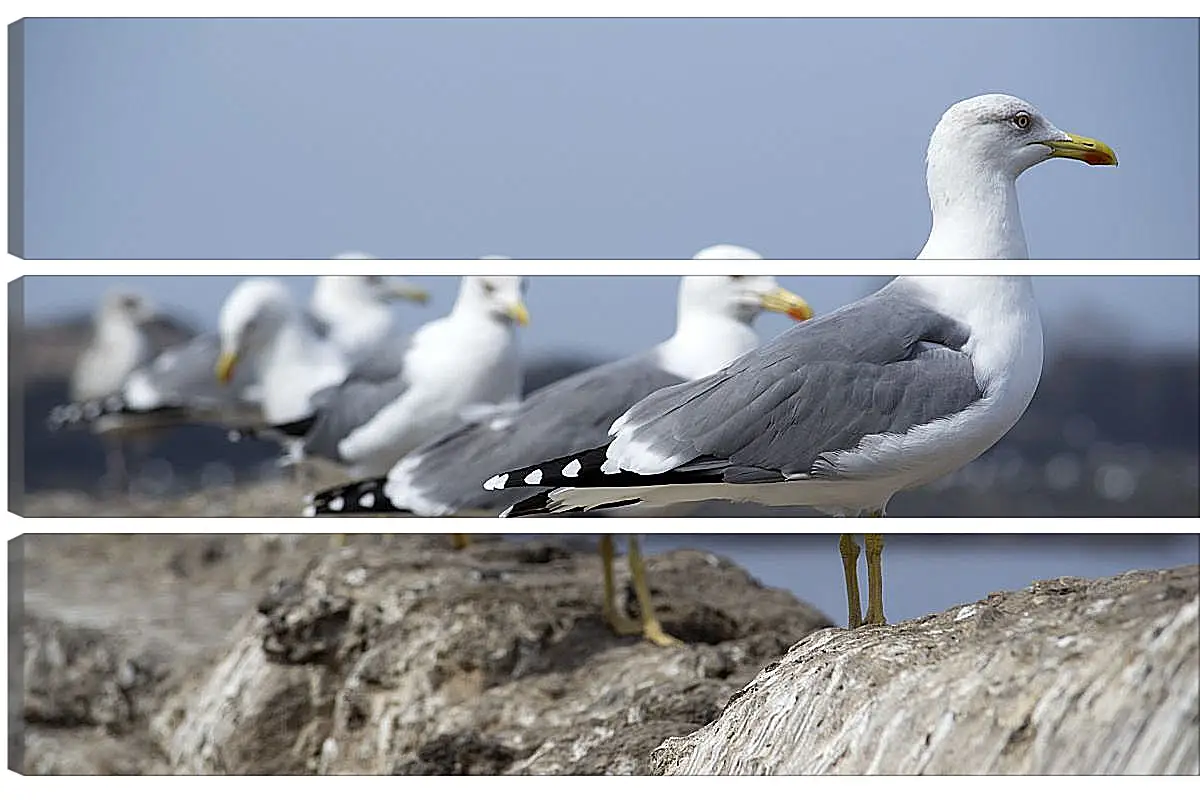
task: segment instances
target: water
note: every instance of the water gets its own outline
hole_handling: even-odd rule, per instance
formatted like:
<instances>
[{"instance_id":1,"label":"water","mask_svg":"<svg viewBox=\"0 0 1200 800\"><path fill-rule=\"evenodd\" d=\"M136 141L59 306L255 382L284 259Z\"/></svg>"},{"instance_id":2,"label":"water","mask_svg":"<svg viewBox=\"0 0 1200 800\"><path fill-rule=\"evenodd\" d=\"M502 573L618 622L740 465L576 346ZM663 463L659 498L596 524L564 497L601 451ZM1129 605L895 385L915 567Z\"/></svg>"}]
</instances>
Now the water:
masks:
<instances>
[{"instance_id":1,"label":"water","mask_svg":"<svg viewBox=\"0 0 1200 800\"><path fill-rule=\"evenodd\" d=\"M1200 534L1184 535L1145 534L1135 535L999 535L967 534L959 535L887 535L883 556L885 607L889 621L898 622L985 598L989 592L1024 588L1033 581L1068 576L1087 578L1109 577L1128 570L1168 568L1200 562ZM644 550L649 553L684 547L708 550L736 561L765 585L783 588L819 608L838 624L846 623L846 595L836 535L662 535L645 537ZM860 555L860 578L865 609L865 566Z\"/></svg>"}]
</instances>

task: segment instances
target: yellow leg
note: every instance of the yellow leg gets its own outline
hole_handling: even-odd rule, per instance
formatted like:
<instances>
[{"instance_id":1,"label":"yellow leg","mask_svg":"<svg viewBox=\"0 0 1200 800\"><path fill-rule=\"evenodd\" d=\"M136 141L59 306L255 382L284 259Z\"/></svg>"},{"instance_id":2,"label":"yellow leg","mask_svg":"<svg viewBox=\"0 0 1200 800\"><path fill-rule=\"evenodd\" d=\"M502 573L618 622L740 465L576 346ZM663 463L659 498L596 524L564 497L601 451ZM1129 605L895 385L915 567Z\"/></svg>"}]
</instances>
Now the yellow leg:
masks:
<instances>
[{"instance_id":1,"label":"yellow leg","mask_svg":"<svg viewBox=\"0 0 1200 800\"><path fill-rule=\"evenodd\" d=\"M654 611L639 543L636 535L629 535L629 560L634 586L641 612L643 638L659 646L669 646L682 644L679 640L665 632L658 621Z\"/></svg>"},{"instance_id":2,"label":"yellow leg","mask_svg":"<svg viewBox=\"0 0 1200 800\"><path fill-rule=\"evenodd\" d=\"M346 546L347 542L347 535L343 533L341 534L333 534L332 546L336 548L341 548Z\"/></svg>"},{"instance_id":3,"label":"yellow leg","mask_svg":"<svg viewBox=\"0 0 1200 800\"><path fill-rule=\"evenodd\" d=\"M853 536L849 534L840 535L839 548L843 561L848 603L848 628L853 629L862 625L862 616L860 592L858 584L857 561L860 549Z\"/></svg>"},{"instance_id":4,"label":"yellow leg","mask_svg":"<svg viewBox=\"0 0 1200 800\"><path fill-rule=\"evenodd\" d=\"M626 617L617 610L616 597L616 590L613 564L615 551L611 534L603 534L600 539L599 548L602 559L604 578L604 597L603 616L606 623L617 635L633 635L642 633L643 627L637 622Z\"/></svg>"},{"instance_id":5,"label":"yellow leg","mask_svg":"<svg viewBox=\"0 0 1200 800\"><path fill-rule=\"evenodd\" d=\"M883 608L882 565L881 556L884 544L882 534L865 534L866 559L868 578L868 605L865 625L887 625Z\"/></svg>"},{"instance_id":6,"label":"yellow leg","mask_svg":"<svg viewBox=\"0 0 1200 800\"><path fill-rule=\"evenodd\" d=\"M470 544L470 535L468 534L456 533L458 534L450 534L452 547L456 550L462 550L467 548Z\"/></svg>"}]
</instances>

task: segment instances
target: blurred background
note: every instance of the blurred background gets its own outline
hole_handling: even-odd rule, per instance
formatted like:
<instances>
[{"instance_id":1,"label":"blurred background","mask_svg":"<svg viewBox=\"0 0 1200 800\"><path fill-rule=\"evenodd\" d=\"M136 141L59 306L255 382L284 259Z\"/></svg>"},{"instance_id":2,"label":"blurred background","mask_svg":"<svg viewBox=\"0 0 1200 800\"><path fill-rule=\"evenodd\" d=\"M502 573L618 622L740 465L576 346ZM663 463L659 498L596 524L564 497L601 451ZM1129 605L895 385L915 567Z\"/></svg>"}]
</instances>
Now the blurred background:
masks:
<instances>
[{"instance_id":1,"label":"blurred background","mask_svg":"<svg viewBox=\"0 0 1200 800\"><path fill-rule=\"evenodd\" d=\"M1196 516L1200 510L1200 277L1038 276L1034 281L1045 329L1046 361L1038 393L1020 423L984 457L926 489L897 495L888 513L904 516ZM149 328L162 345L214 328L219 303L239 278L223 276L37 277L9 284L20 313L13 338L21 402L10 405L22 437L26 513L37 515L149 514L194 516L231 514L292 515L300 512L302 491L279 477L276 448L257 442L230 443L219 429L191 428L169 431L146 443L145 453L131 464L131 495L116 497L100 489L106 463L102 444L87 431L47 431L45 417L52 406L67 401L67 377L90 334L90 311L108 287L121 286L145 292L162 312ZM642 350L671 335L678 278L665 276L622 277L540 276L531 279L527 300L534 321L520 333L528 391L583 368ZM819 315L878 288L887 278L871 276L784 276L779 282L807 298ZM404 304L393 310L398 330L410 330L449 311L457 286L454 277L413 277L434 295L425 308ZM777 513L755 507L703 504L680 513L711 515ZM770 314L757 322L764 339L785 329L787 321ZM313 277L284 278L299 302L306 302Z\"/></svg>"},{"instance_id":2,"label":"blurred background","mask_svg":"<svg viewBox=\"0 0 1200 800\"><path fill-rule=\"evenodd\" d=\"M1036 258L1196 258L1198 253L1198 24L1196 19L461 19L33 19L17 23L15 48L24 62L10 73L24 91L24 225L14 227L13 251L29 258L321 258L353 247L388 258L473 258L489 252L524 258L679 258L717 240L745 244L772 258L909 258L919 251L930 228L923 159L930 132L947 106L985 91L1015 94L1035 104L1060 128L1107 141L1121 157L1116 170L1052 161L1021 177L1021 201L1031 255Z\"/></svg>"},{"instance_id":3,"label":"blurred background","mask_svg":"<svg viewBox=\"0 0 1200 800\"><path fill-rule=\"evenodd\" d=\"M1061 577L1100 578L1130 570L1170 568L1200 561L1200 535L1148 533L1121 535L988 534L887 535L883 558L885 581L885 608L890 621L910 619L984 599L989 592L1019 590L1034 581ZM846 599L837 535L674 535L646 537L645 550L650 553L682 547L696 547L729 556L766 585L784 588L821 609L840 626L846 624ZM860 563L860 579L865 587L865 566Z\"/></svg>"}]
</instances>

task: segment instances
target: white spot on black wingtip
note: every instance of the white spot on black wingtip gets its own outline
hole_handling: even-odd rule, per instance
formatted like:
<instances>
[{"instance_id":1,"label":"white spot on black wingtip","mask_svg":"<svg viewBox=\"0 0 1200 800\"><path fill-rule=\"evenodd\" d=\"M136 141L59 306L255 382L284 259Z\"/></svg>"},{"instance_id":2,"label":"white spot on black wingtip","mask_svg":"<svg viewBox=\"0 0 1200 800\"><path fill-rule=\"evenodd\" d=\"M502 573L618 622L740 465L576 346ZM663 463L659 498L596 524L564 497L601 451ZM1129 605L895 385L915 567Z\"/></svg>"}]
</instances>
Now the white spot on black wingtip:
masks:
<instances>
[{"instance_id":1,"label":"white spot on black wingtip","mask_svg":"<svg viewBox=\"0 0 1200 800\"><path fill-rule=\"evenodd\" d=\"M345 499L340 495L331 499L328 503L327 508L331 511L335 513L341 512L345 506Z\"/></svg>"},{"instance_id":2,"label":"white spot on black wingtip","mask_svg":"<svg viewBox=\"0 0 1200 800\"><path fill-rule=\"evenodd\" d=\"M359 505L364 508L369 509L375 505L375 494L372 492L364 493L359 500Z\"/></svg>"},{"instance_id":3,"label":"white spot on black wingtip","mask_svg":"<svg viewBox=\"0 0 1200 800\"><path fill-rule=\"evenodd\" d=\"M302 517L315 517L317 514L317 510L315 506L311 504L306 505L302 511Z\"/></svg>"},{"instance_id":4,"label":"white spot on black wingtip","mask_svg":"<svg viewBox=\"0 0 1200 800\"><path fill-rule=\"evenodd\" d=\"M542 469L535 469L526 475L523 482L528 485L540 485L543 476Z\"/></svg>"},{"instance_id":5,"label":"white spot on black wingtip","mask_svg":"<svg viewBox=\"0 0 1200 800\"><path fill-rule=\"evenodd\" d=\"M562 476L568 478L573 478L578 476L581 470L582 466L579 459L574 459L562 468Z\"/></svg>"},{"instance_id":6,"label":"white spot on black wingtip","mask_svg":"<svg viewBox=\"0 0 1200 800\"><path fill-rule=\"evenodd\" d=\"M494 475L487 480L483 485L485 490L490 490L488 491L504 489L507 483L509 477L509 473L502 473L504 474Z\"/></svg>"}]
</instances>

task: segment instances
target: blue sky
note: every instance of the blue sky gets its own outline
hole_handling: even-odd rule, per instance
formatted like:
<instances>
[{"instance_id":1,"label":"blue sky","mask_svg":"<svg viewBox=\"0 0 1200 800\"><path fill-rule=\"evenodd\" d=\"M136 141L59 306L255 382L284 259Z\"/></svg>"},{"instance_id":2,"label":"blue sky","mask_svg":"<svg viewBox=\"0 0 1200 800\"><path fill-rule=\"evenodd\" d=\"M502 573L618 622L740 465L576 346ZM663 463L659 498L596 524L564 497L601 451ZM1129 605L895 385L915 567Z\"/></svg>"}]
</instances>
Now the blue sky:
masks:
<instances>
[{"instance_id":1,"label":"blue sky","mask_svg":"<svg viewBox=\"0 0 1200 800\"><path fill-rule=\"evenodd\" d=\"M350 249L392 258L473 258L490 252L529 258L685 258L712 242L735 242L776 258L910 258L923 244L929 225L923 158L929 133L946 106L968 95L1001 90L1030 99L1061 128L1103 139L1121 156L1115 170L1055 160L1029 171L1018 184L1031 252L1035 258L1195 258L1198 253L1198 23L1194 20L401 20L42 19L25 22L26 254L37 258L325 258ZM539 278L532 283L530 350L558 347L614 356L667 336L673 319L674 278ZM1051 347L1063 316L1091 313L1098 337L1158 347L1197 347L1197 282L1189 279L1040 277L1037 284ZM209 326L232 278L123 279ZM88 308L110 279L29 283L26 306L32 318ZM783 280L826 311L863 294L870 280L795 276ZM454 295L453 279L433 278L435 301L428 309L403 311L412 325L445 311ZM295 278L297 294L306 294L310 279ZM623 311L619 329L607 320Z\"/></svg>"},{"instance_id":2,"label":"blue sky","mask_svg":"<svg viewBox=\"0 0 1200 800\"><path fill-rule=\"evenodd\" d=\"M1198 252L1197 20L738 20L39 19L25 22L26 254L37 258L323 258L350 248L388 257L467 258L494 252L533 258L683 258L713 241L735 241L777 258L909 258L919 250L929 230L923 159L929 133L946 106L967 96L1001 90L1032 101L1061 128L1102 139L1115 148L1122 164L1114 170L1055 160L1030 171L1019 183L1031 254L1036 258L1195 258Z\"/></svg>"}]
</instances>

